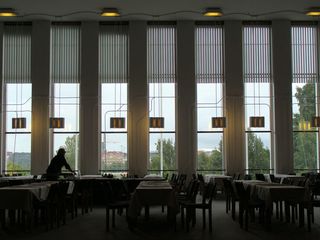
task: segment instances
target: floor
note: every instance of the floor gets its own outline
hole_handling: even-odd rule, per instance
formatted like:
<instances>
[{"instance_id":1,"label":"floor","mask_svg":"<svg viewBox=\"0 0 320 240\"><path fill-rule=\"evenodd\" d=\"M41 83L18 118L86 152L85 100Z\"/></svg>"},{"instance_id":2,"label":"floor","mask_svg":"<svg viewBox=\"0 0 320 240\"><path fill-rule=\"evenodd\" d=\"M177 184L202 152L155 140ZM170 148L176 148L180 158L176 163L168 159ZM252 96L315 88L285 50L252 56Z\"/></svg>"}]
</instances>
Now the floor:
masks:
<instances>
[{"instance_id":1,"label":"floor","mask_svg":"<svg viewBox=\"0 0 320 240\"><path fill-rule=\"evenodd\" d=\"M320 235L320 209L315 209L316 217L311 232L308 232L306 227L300 229L297 224L287 223L281 222L273 217L272 222L272 227L270 231L266 231L263 225L256 223L249 223L249 231L242 230L237 221L233 221L230 214L225 214L225 202L222 200L215 200L213 211L213 232L209 233L208 229L202 230L202 216L200 210L198 214L196 226L188 232L181 228L180 219L180 215L177 216L177 229L175 232L173 226L168 225L165 214L161 212L161 207L150 208L150 218L147 222L143 217L139 217L137 226L133 231L129 230L124 216L116 216L116 229L111 228L110 232L105 232L105 212L104 208L95 208L89 214L81 215L72 220L68 218L66 225L46 231L44 226L39 226L30 233L23 232L21 229L12 227L6 230L0 229L0 240L22 239L43 240L61 240L65 239L78 240L106 240L104 239L113 240L128 240L149 239L147 240L174 239L188 240L199 239L207 240L206 239L224 240L229 239L245 240L264 239L266 240L287 239L293 240L298 239L319 239Z\"/></svg>"}]
</instances>

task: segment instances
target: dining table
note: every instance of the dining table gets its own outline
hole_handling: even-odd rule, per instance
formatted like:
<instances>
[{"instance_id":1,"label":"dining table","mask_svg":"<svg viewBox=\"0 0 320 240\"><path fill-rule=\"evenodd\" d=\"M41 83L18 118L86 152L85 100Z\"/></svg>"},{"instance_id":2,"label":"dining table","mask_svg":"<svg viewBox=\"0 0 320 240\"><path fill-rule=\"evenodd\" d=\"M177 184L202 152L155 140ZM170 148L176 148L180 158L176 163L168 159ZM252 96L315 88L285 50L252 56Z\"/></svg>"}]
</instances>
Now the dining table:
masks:
<instances>
[{"instance_id":1,"label":"dining table","mask_svg":"<svg viewBox=\"0 0 320 240\"><path fill-rule=\"evenodd\" d=\"M257 180L238 180L234 182L242 182L246 190L250 185L250 199L259 199L264 201L265 205L266 221L269 226L271 222L271 217L273 209L273 203L277 202L281 204L284 202L292 202L298 205L304 204L309 201L310 196L308 188L300 186L284 184L277 183L273 183ZM299 220L303 220L301 217Z\"/></svg>"},{"instance_id":2,"label":"dining table","mask_svg":"<svg viewBox=\"0 0 320 240\"><path fill-rule=\"evenodd\" d=\"M27 224L30 230L33 224L33 216L34 202L35 200L39 201L43 201L47 199L49 193L50 187L54 184L58 184L58 181L47 181L43 182L37 182L26 184L9 186L0 188L0 209L3 215L1 221L5 221L5 211L9 209L9 214L16 210L21 210L26 216L27 220Z\"/></svg>"},{"instance_id":3,"label":"dining table","mask_svg":"<svg viewBox=\"0 0 320 240\"><path fill-rule=\"evenodd\" d=\"M168 211L167 212L167 219L175 225L176 221L176 215L179 211L179 209L175 191L168 181L141 181L133 193L130 203L128 211L128 221L129 227L132 227L137 221L138 216L140 216L141 211L144 206L146 211L146 215L147 219L149 215L149 207L152 206L163 206L163 205L167 206Z\"/></svg>"}]
</instances>

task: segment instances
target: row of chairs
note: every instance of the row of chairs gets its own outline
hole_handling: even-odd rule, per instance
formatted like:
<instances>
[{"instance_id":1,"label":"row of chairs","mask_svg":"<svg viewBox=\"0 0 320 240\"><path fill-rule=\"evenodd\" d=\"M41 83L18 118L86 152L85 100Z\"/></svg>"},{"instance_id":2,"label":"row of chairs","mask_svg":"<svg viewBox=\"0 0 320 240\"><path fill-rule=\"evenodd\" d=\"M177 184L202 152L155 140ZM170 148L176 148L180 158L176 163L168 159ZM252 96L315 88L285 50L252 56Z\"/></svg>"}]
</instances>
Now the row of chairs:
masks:
<instances>
[{"instance_id":1,"label":"row of chairs","mask_svg":"<svg viewBox=\"0 0 320 240\"><path fill-rule=\"evenodd\" d=\"M245 222L244 226L247 231L248 227L248 222L249 216L254 217L254 209L259 209L259 219L261 222L264 218L263 214L265 206L264 207L264 202L257 199L252 199L250 196L250 185L246 190L241 182L234 182L235 188L230 180L223 180L225 190L226 200L226 214L231 210L232 219L235 220L236 207L236 203L239 203L239 222L241 227L243 227L243 216L245 216ZM310 200L302 203L293 201L287 201L284 203L285 207L285 212L286 220L290 222L290 212L291 214L291 221L295 222L299 215L300 222L303 222L304 216L303 210L298 216L298 204L300 204L301 210L306 209L307 211L308 230L311 231L311 222L314 222L314 207L320 207L320 181L314 184L310 185L308 180L302 180L298 182L297 181L296 185L305 187L310 189ZM280 215L280 220L282 220L282 210L283 202L276 201L276 213L277 219ZM289 182L292 184L295 182Z\"/></svg>"}]
</instances>

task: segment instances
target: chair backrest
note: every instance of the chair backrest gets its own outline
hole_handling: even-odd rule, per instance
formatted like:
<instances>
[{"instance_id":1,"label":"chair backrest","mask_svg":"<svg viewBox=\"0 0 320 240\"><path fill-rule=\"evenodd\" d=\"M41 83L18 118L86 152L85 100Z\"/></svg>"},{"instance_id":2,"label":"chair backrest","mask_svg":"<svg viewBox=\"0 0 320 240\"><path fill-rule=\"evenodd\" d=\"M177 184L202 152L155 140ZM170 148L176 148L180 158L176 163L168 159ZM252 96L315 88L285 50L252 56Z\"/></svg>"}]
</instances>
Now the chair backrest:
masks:
<instances>
[{"instance_id":1,"label":"chair backrest","mask_svg":"<svg viewBox=\"0 0 320 240\"><path fill-rule=\"evenodd\" d=\"M231 197L235 199L236 197L237 199L237 195L233 188L232 183L231 181L227 179L223 179L223 182L226 193L230 195Z\"/></svg>"},{"instance_id":2,"label":"chair backrest","mask_svg":"<svg viewBox=\"0 0 320 240\"><path fill-rule=\"evenodd\" d=\"M256 180L266 181L264 174L260 173L257 173L255 174Z\"/></svg>"},{"instance_id":3,"label":"chair backrest","mask_svg":"<svg viewBox=\"0 0 320 240\"><path fill-rule=\"evenodd\" d=\"M200 185L199 181L195 180L196 181L193 181L189 191L189 193L187 193L187 200L192 201L190 202L195 202L199 189L199 185Z\"/></svg>"},{"instance_id":4,"label":"chair backrest","mask_svg":"<svg viewBox=\"0 0 320 240\"><path fill-rule=\"evenodd\" d=\"M248 201L250 197L249 195L250 193L250 187L249 185L247 189L245 189L243 183L241 182L235 182L236 190L238 195L240 199L240 201Z\"/></svg>"},{"instance_id":5,"label":"chair backrest","mask_svg":"<svg viewBox=\"0 0 320 240\"><path fill-rule=\"evenodd\" d=\"M244 176L244 180L252 180L252 176L249 174L245 174Z\"/></svg>"},{"instance_id":6,"label":"chair backrest","mask_svg":"<svg viewBox=\"0 0 320 240\"><path fill-rule=\"evenodd\" d=\"M212 182L209 182L209 183L205 185L204 190L202 197L202 203L205 204L209 204L210 207L215 193L216 184Z\"/></svg>"},{"instance_id":7,"label":"chair backrest","mask_svg":"<svg viewBox=\"0 0 320 240\"><path fill-rule=\"evenodd\" d=\"M270 180L271 182L275 182L275 178L274 174L269 174Z\"/></svg>"}]
</instances>

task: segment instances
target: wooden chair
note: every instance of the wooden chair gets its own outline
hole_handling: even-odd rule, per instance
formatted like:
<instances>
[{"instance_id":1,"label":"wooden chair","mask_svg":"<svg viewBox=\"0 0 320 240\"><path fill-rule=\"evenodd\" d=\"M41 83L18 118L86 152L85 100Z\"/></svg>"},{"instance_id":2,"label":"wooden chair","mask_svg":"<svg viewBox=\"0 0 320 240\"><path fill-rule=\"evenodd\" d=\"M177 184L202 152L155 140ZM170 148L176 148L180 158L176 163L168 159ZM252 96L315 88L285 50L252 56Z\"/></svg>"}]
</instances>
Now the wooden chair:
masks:
<instances>
[{"instance_id":1,"label":"wooden chair","mask_svg":"<svg viewBox=\"0 0 320 240\"><path fill-rule=\"evenodd\" d=\"M227 214L230 209L230 204L231 206L232 219L235 220L236 204L236 202L239 202L239 197L235 191L231 181L226 179L223 179L224 189L225 187L226 205L226 212Z\"/></svg>"},{"instance_id":2,"label":"wooden chair","mask_svg":"<svg viewBox=\"0 0 320 240\"><path fill-rule=\"evenodd\" d=\"M235 182L237 193L239 197L239 223L242 228L243 226L243 215L245 215L245 230L248 230L248 226L249 212L253 221L254 219L254 213L255 209L259 209L259 217L261 222L262 222L265 205L264 206L264 201L251 199L250 196L250 185L246 190L244 187L242 182Z\"/></svg>"},{"instance_id":3,"label":"wooden chair","mask_svg":"<svg viewBox=\"0 0 320 240\"><path fill-rule=\"evenodd\" d=\"M193 180L195 181L191 181L188 187L186 194L182 195L178 195L177 199L178 201L179 207L180 205L181 221L182 227L184 227L185 218L184 217L184 211L186 207L186 204L191 203L195 203L195 202L199 189L200 182L197 180Z\"/></svg>"},{"instance_id":4,"label":"wooden chair","mask_svg":"<svg viewBox=\"0 0 320 240\"><path fill-rule=\"evenodd\" d=\"M189 225L192 220L193 225L194 227L196 216L196 209L201 209L202 211L202 215L203 229L207 228L206 227L206 211L208 211L208 217L209 231L212 232L212 200L215 193L215 189L216 185L211 182L209 182L205 187L202 196L202 201L198 203L196 202L188 202L183 205L186 209L186 221L187 231L189 231Z\"/></svg>"},{"instance_id":5,"label":"wooden chair","mask_svg":"<svg viewBox=\"0 0 320 240\"><path fill-rule=\"evenodd\" d=\"M102 184L103 190L104 191L106 214L106 231L109 231L109 225L110 219L109 221L110 215L110 210L112 213L112 227L115 228L115 213L117 209L119 214L122 214L123 209L125 209L127 215L127 211L129 206L130 200L127 200L117 199L114 191L110 182L111 181L106 181L106 182Z\"/></svg>"}]
</instances>

